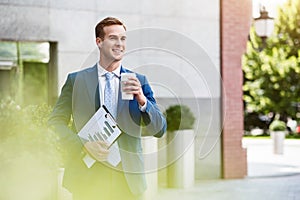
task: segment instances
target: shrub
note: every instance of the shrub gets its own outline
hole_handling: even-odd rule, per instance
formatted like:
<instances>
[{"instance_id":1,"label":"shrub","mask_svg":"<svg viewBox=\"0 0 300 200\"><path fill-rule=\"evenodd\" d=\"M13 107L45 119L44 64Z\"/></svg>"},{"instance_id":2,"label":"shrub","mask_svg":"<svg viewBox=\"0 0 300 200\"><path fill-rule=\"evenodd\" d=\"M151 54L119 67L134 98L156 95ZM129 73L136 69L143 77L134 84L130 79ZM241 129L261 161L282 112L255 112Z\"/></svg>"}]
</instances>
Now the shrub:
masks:
<instances>
[{"instance_id":1,"label":"shrub","mask_svg":"<svg viewBox=\"0 0 300 200\"><path fill-rule=\"evenodd\" d=\"M283 121L275 119L270 125L269 128L271 131L285 131L286 129L286 123Z\"/></svg>"},{"instance_id":2,"label":"shrub","mask_svg":"<svg viewBox=\"0 0 300 200\"><path fill-rule=\"evenodd\" d=\"M178 130L191 129L193 128L195 120L195 118L189 107L185 105L172 105L174 106L170 106L165 112L167 123L167 130L171 132Z\"/></svg>"}]
</instances>

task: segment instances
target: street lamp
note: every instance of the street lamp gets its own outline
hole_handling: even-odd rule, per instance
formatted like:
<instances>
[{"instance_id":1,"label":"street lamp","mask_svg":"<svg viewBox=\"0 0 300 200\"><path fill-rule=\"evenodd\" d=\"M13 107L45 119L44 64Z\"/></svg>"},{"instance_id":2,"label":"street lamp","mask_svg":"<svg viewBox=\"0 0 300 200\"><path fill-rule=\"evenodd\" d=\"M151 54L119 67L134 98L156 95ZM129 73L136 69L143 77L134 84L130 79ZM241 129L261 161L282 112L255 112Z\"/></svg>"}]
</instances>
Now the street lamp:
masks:
<instances>
[{"instance_id":1,"label":"street lamp","mask_svg":"<svg viewBox=\"0 0 300 200\"><path fill-rule=\"evenodd\" d=\"M260 15L258 18L254 18L254 24L257 35L262 39L264 47L265 45L266 39L272 34L274 27L274 18L270 17L264 6L260 9Z\"/></svg>"}]
</instances>

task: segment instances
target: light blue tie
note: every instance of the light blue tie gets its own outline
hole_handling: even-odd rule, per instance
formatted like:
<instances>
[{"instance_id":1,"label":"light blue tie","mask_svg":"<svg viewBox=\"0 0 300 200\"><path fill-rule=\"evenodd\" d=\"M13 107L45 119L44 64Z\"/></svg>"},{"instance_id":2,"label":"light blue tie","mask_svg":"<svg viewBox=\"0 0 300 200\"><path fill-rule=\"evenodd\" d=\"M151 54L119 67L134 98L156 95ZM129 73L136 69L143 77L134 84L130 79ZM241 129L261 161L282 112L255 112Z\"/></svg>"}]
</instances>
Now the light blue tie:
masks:
<instances>
[{"instance_id":1,"label":"light blue tie","mask_svg":"<svg viewBox=\"0 0 300 200\"><path fill-rule=\"evenodd\" d=\"M106 79L106 83L104 93L104 103L107 108L114 118L116 118L117 112L116 105L115 90L113 78L115 75L111 72L107 72L105 75Z\"/></svg>"},{"instance_id":2,"label":"light blue tie","mask_svg":"<svg viewBox=\"0 0 300 200\"><path fill-rule=\"evenodd\" d=\"M115 75L111 72L107 72L105 75L106 79L106 83L104 91L104 103L107 108L113 117L116 119L117 111L116 100L115 87L113 78ZM114 159L113 157L114 163L117 165L120 161L121 163L121 158L119 149L118 144L116 141L110 148L110 155L113 154Z\"/></svg>"}]
</instances>

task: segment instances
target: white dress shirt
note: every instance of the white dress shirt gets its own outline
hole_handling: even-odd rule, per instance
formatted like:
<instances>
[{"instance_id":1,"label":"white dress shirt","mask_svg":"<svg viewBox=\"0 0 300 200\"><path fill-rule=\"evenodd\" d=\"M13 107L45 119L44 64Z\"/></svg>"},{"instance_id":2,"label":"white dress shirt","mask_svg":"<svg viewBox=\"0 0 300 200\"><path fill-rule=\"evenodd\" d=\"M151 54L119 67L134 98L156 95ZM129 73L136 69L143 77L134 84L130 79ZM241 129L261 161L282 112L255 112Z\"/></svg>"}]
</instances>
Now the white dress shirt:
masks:
<instances>
[{"instance_id":1,"label":"white dress shirt","mask_svg":"<svg viewBox=\"0 0 300 200\"><path fill-rule=\"evenodd\" d=\"M99 62L97 63L98 73L99 88L100 98L100 102L102 106L104 103L104 99L105 97L104 92L106 83L106 79L105 75L108 71L104 69L104 68L100 66ZM115 90L115 94L114 105L117 105L119 92L120 73L120 70L121 66L120 66L113 71L112 72L115 76L112 78L114 82Z\"/></svg>"},{"instance_id":2,"label":"white dress shirt","mask_svg":"<svg viewBox=\"0 0 300 200\"><path fill-rule=\"evenodd\" d=\"M98 75L99 87L100 101L101 105L103 105L105 96L104 93L106 82L106 80L105 75L108 71L104 69L104 68L100 66L99 61L97 64ZM117 105L119 92L119 88L121 75L120 73L121 65L120 65L113 71L111 72L113 72L115 76L113 78L114 83L115 87L115 99L114 104ZM139 105L139 107L140 111L145 112L147 104L147 100L146 102L143 106Z\"/></svg>"}]
</instances>

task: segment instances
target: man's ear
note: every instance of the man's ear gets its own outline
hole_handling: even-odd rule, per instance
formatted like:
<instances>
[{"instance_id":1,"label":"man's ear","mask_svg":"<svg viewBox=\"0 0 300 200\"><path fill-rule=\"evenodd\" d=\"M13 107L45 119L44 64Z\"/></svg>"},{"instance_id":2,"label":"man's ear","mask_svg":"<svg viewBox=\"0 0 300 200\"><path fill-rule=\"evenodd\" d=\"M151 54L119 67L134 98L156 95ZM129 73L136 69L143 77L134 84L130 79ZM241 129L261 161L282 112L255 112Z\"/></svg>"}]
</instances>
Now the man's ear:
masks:
<instances>
[{"instance_id":1,"label":"man's ear","mask_svg":"<svg viewBox=\"0 0 300 200\"><path fill-rule=\"evenodd\" d=\"M96 43L99 48L103 47L102 46L103 41L101 41L103 40L99 37L96 38Z\"/></svg>"}]
</instances>

